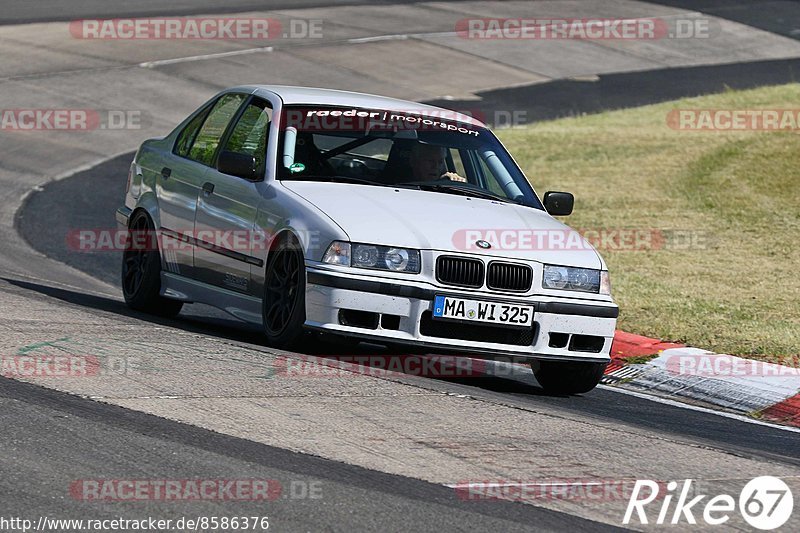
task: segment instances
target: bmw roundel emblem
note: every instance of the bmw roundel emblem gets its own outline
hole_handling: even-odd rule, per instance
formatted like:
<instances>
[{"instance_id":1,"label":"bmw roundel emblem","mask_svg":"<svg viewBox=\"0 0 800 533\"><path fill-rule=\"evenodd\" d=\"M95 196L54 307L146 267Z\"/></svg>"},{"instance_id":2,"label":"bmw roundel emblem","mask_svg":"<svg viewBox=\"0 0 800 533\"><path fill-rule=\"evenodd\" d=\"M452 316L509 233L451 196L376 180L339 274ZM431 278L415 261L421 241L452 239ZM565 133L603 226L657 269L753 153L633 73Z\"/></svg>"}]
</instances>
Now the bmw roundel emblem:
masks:
<instances>
[{"instance_id":1,"label":"bmw roundel emblem","mask_svg":"<svg viewBox=\"0 0 800 533\"><path fill-rule=\"evenodd\" d=\"M481 248L486 249L487 249L491 248L491 244L488 242L484 240L478 240L477 242L476 240L476 245Z\"/></svg>"}]
</instances>

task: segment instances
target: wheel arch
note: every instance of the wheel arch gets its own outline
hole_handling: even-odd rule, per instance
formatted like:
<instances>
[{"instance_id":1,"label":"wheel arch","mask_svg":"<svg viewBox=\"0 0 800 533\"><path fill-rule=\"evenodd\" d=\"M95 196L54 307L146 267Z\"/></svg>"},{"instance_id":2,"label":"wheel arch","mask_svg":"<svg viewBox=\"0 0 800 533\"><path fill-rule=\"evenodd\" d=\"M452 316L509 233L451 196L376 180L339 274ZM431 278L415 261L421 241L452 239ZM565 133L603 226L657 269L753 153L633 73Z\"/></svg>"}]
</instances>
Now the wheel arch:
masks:
<instances>
[{"instance_id":1,"label":"wheel arch","mask_svg":"<svg viewBox=\"0 0 800 533\"><path fill-rule=\"evenodd\" d=\"M130 216L129 221L133 219L134 216L137 212L144 211L148 214L156 230L160 229L160 219L157 199L154 192L148 191L139 198Z\"/></svg>"},{"instance_id":2,"label":"wheel arch","mask_svg":"<svg viewBox=\"0 0 800 533\"><path fill-rule=\"evenodd\" d=\"M156 244L160 264L162 269L167 268L162 250L162 243L159 237L159 232L160 224L158 214L157 206L155 202L150 200L150 198L142 197L131 213L128 220L128 228L135 218L141 213L146 214L150 220L154 229L156 238L153 240Z\"/></svg>"},{"instance_id":3,"label":"wheel arch","mask_svg":"<svg viewBox=\"0 0 800 533\"><path fill-rule=\"evenodd\" d=\"M271 239L266 259L264 263L264 267L265 271L272 257L274 257L273 252L276 248L285 242L291 242L297 246L299 251L305 256L303 243L301 239L292 228L287 227L282 229Z\"/></svg>"}]
</instances>

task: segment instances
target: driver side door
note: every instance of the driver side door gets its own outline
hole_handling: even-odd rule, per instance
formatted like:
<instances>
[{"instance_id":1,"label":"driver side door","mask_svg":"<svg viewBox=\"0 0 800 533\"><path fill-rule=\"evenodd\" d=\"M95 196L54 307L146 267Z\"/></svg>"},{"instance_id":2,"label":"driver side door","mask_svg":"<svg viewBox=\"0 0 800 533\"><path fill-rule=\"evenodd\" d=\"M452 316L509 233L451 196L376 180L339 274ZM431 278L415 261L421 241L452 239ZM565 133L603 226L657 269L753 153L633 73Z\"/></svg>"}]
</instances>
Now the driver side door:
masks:
<instances>
[{"instance_id":1,"label":"driver side door","mask_svg":"<svg viewBox=\"0 0 800 533\"><path fill-rule=\"evenodd\" d=\"M263 260L257 257L252 248L260 245L257 236L263 236L262 232L253 232L261 197L259 186L263 180L266 168L266 150L272 119L272 108L268 101L253 96L242 108L225 135L217 155L215 164L206 175L198 197L194 229L197 242L194 259L196 277L199 281L237 292L254 295L254 288L251 282L251 268L263 268ZM220 156L224 154L253 159L252 175L231 175L220 170Z\"/></svg>"}]
</instances>

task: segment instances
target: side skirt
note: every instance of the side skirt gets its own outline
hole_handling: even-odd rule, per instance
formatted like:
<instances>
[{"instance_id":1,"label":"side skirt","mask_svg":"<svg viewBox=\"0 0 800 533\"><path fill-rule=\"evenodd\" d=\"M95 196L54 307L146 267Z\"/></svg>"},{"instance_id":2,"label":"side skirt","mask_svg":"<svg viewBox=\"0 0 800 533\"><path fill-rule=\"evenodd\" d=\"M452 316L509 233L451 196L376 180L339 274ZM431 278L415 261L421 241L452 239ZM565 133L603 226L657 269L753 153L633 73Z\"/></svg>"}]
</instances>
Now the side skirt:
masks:
<instances>
[{"instance_id":1,"label":"side skirt","mask_svg":"<svg viewBox=\"0 0 800 533\"><path fill-rule=\"evenodd\" d=\"M262 303L261 299L238 293L224 288L218 287L194 280L173 273L161 271L161 295L170 298L187 302L203 303L220 309L243 321L259 325L262 325Z\"/></svg>"}]
</instances>

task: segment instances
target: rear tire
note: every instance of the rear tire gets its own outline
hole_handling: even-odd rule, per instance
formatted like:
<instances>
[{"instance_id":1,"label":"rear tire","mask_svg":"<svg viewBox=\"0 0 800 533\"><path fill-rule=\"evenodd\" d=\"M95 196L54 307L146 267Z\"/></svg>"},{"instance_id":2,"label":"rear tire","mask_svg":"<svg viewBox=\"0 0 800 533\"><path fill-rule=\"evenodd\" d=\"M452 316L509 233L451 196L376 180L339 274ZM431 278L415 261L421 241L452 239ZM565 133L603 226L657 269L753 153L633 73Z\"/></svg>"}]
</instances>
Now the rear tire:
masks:
<instances>
[{"instance_id":1,"label":"rear tire","mask_svg":"<svg viewBox=\"0 0 800 533\"><path fill-rule=\"evenodd\" d=\"M531 363L534 375L541 386L547 393L563 395L579 394L589 392L598 385L604 374L607 363L576 362L542 361Z\"/></svg>"},{"instance_id":2,"label":"rear tire","mask_svg":"<svg viewBox=\"0 0 800 533\"><path fill-rule=\"evenodd\" d=\"M304 325L306 319L305 306L305 292L306 280L304 258L299 246L291 241L285 240L270 252L265 273L264 293L262 304L262 315L264 332L269 345L278 348L288 349L298 346L305 334Z\"/></svg>"},{"instance_id":3,"label":"rear tire","mask_svg":"<svg viewBox=\"0 0 800 533\"><path fill-rule=\"evenodd\" d=\"M160 276L161 270L161 260L156 241L150 237L155 234L154 226L148 214L144 211L139 211L133 215L129 225L129 231L139 233L146 233L148 239L129 239L123 254L121 273L121 281L124 299L129 308L140 311L164 317L175 317L180 311L184 302L160 296L161 282Z\"/></svg>"}]
</instances>

